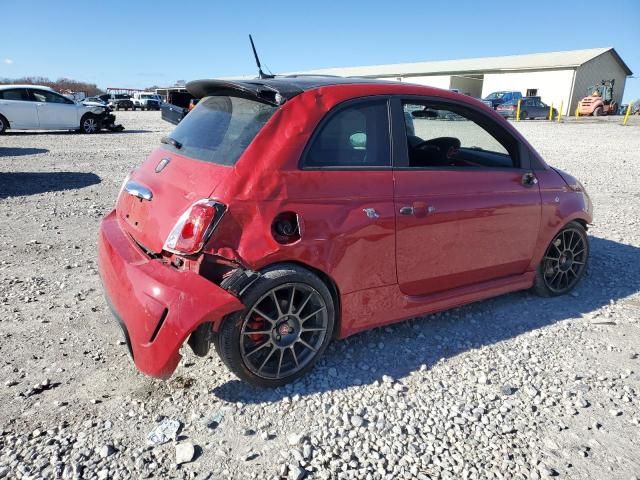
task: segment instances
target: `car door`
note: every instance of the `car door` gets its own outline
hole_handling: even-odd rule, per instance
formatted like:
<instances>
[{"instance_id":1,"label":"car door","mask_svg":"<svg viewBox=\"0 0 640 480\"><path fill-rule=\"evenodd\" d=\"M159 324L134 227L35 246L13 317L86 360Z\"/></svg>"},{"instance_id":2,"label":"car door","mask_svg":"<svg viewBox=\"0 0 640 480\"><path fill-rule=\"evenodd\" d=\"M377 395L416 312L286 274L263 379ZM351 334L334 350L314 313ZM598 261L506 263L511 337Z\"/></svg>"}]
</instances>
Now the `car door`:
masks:
<instances>
[{"instance_id":1,"label":"car door","mask_svg":"<svg viewBox=\"0 0 640 480\"><path fill-rule=\"evenodd\" d=\"M536 177L529 167L529 161L525 150L513 136L495 120L472 107L451 101L412 98L403 101L395 99L393 106L394 170L396 229L396 259L398 283L402 292L408 295L425 295L525 273L534 252L540 220L540 196ZM408 135L404 126L404 112L412 112L415 135Z\"/></svg>"},{"instance_id":2,"label":"car door","mask_svg":"<svg viewBox=\"0 0 640 480\"><path fill-rule=\"evenodd\" d=\"M0 90L0 112L9 122L10 128L21 129L36 129L39 125L35 103L31 102L26 88L10 88L12 89Z\"/></svg>"},{"instance_id":3,"label":"car door","mask_svg":"<svg viewBox=\"0 0 640 480\"><path fill-rule=\"evenodd\" d=\"M314 240L315 255L309 259L311 265L322 262L321 268L334 278L343 295L356 291L396 284L395 251L395 223L388 104L387 97L371 97L343 103L333 108L317 126L302 156L299 169L287 174L287 195L296 202L288 208L297 212L304 221L305 237Z\"/></svg>"},{"instance_id":4,"label":"car door","mask_svg":"<svg viewBox=\"0 0 640 480\"><path fill-rule=\"evenodd\" d=\"M71 100L61 95L51 91L36 89L29 89L32 98L36 105L40 128L47 129L74 129L79 128L80 122L77 105Z\"/></svg>"}]
</instances>

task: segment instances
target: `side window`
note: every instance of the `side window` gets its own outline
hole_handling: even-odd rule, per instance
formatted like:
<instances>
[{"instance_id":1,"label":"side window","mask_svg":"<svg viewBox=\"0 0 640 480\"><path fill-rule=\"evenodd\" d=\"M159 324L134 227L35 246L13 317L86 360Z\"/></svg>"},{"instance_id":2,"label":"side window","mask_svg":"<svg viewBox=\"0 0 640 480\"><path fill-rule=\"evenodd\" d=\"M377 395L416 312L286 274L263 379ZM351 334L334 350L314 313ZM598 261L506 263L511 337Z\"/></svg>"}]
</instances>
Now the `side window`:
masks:
<instances>
[{"instance_id":1,"label":"side window","mask_svg":"<svg viewBox=\"0 0 640 480\"><path fill-rule=\"evenodd\" d=\"M67 104L73 103L72 101L63 96L49 91L43 90L34 90L30 90L36 102L54 103Z\"/></svg>"},{"instance_id":2,"label":"side window","mask_svg":"<svg viewBox=\"0 0 640 480\"><path fill-rule=\"evenodd\" d=\"M308 168L321 167L376 167L391 166L391 161L387 99L368 101L340 108L334 113L330 113L328 119L321 124L320 129L314 136L303 160L303 166Z\"/></svg>"},{"instance_id":3,"label":"side window","mask_svg":"<svg viewBox=\"0 0 640 480\"><path fill-rule=\"evenodd\" d=\"M27 93L25 89L8 89L6 90L0 90L0 99L6 100L23 101L28 101L29 99Z\"/></svg>"},{"instance_id":4,"label":"side window","mask_svg":"<svg viewBox=\"0 0 640 480\"><path fill-rule=\"evenodd\" d=\"M456 105L403 102L403 112L406 122L407 113L413 118L411 128L407 125L408 166L419 168L476 168L480 167L507 168L518 166L517 147L515 140L488 119L470 109Z\"/></svg>"}]
</instances>

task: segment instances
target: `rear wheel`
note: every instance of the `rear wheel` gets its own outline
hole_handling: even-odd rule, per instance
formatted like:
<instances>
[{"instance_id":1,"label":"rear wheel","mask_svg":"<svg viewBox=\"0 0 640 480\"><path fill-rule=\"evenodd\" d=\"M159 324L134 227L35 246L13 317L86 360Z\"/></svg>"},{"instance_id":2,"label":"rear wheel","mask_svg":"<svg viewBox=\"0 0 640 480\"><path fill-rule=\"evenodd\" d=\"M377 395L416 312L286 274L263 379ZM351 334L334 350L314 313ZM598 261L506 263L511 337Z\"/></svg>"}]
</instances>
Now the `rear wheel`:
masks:
<instances>
[{"instance_id":1,"label":"rear wheel","mask_svg":"<svg viewBox=\"0 0 640 480\"><path fill-rule=\"evenodd\" d=\"M602 115L603 114L603 110L602 107L598 107L594 110L593 115L595 117L597 117Z\"/></svg>"},{"instance_id":2,"label":"rear wheel","mask_svg":"<svg viewBox=\"0 0 640 480\"><path fill-rule=\"evenodd\" d=\"M5 132L9 125L8 126L8 122L1 114L0 116L0 134L2 134Z\"/></svg>"},{"instance_id":3,"label":"rear wheel","mask_svg":"<svg viewBox=\"0 0 640 480\"><path fill-rule=\"evenodd\" d=\"M330 341L335 321L335 313L333 299L326 285L313 273L294 265L282 265L263 272L261 277L241 299L247 308L226 318L221 327L216 340L216 348L222 360L239 378L257 386L275 387L288 383L307 372L324 351Z\"/></svg>"},{"instance_id":4,"label":"rear wheel","mask_svg":"<svg viewBox=\"0 0 640 480\"><path fill-rule=\"evenodd\" d=\"M580 223L571 222L556 235L548 247L542 260L536 272L534 287L535 292L540 295L546 297L562 295L571 291L584 275L589 255L589 244L585 228Z\"/></svg>"},{"instance_id":5,"label":"rear wheel","mask_svg":"<svg viewBox=\"0 0 640 480\"><path fill-rule=\"evenodd\" d=\"M528 118L528 114L526 110L520 113L520 120L527 120Z\"/></svg>"}]
</instances>

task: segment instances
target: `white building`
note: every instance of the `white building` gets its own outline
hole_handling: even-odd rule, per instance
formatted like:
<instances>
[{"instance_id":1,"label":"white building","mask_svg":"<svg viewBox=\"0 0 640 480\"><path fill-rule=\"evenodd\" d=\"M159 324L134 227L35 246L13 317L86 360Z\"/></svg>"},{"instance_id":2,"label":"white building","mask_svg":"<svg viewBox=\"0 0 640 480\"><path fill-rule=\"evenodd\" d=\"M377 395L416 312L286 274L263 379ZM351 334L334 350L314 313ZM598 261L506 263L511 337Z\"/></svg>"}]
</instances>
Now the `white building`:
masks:
<instances>
[{"instance_id":1,"label":"white building","mask_svg":"<svg viewBox=\"0 0 640 480\"><path fill-rule=\"evenodd\" d=\"M619 105L622 101L626 77L633 73L613 48L597 48L593 49L468 59L356 67L322 69L304 72L306 74L319 74L373 78L396 80L448 89L454 89L475 97L484 97L495 91L519 91L525 96L540 96L543 102L555 105L558 109L562 103L564 114L573 113L580 99L589 93L588 88L605 80L615 79L614 99Z\"/></svg>"}]
</instances>

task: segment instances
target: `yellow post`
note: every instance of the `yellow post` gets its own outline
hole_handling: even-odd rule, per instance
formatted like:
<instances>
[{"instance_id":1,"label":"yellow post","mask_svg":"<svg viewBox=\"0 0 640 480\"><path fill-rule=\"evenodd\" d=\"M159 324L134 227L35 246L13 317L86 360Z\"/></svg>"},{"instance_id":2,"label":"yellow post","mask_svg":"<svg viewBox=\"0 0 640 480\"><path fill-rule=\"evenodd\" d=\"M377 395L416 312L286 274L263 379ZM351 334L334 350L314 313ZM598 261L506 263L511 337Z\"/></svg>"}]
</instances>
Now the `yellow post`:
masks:
<instances>
[{"instance_id":1,"label":"yellow post","mask_svg":"<svg viewBox=\"0 0 640 480\"><path fill-rule=\"evenodd\" d=\"M575 117L576 119L579 118L579 104L578 104L575 111Z\"/></svg>"},{"instance_id":2,"label":"yellow post","mask_svg":"<svg viewBox=\"0 0 640 480\"><path fill-rule=\"evenodd\" d=\"M554 103L552 103L549 108L549 121L553 121L552 120L553 104Z\"/></svg>"},{"instance_id":3,"label":"yellow post","mask_svg":"<svg viewBox=\"0 0 640 480\"><path fill-rule=\"evenodd\" d=\"M631 102L628 106L628 108L627 108L623 122L623 125L626 126L627 121L630 114L631 109L634 103L635 102Z\"/></svg>"},{"instance_id":4,"label":"yellow post","mask_svg":"<svg viewBox=\"0 0 640 480\"><path fill-rule=\"evenodd\" d=\"M557 117L557 122L560 123L562 115L563 107L563 101L561 101L560 109L559 109Z\"/></svg>"},{"instance_id":5,"label":"yellow post","mask_svg":"<svg viewBox=\"0 0 640 480\"><path fill-rule=\"evenodd\" d=\"M520 120L520 113L521 99L518 99L517 105L516 120L517 121L519 122Z\"/></svg>"}]
</instances>

